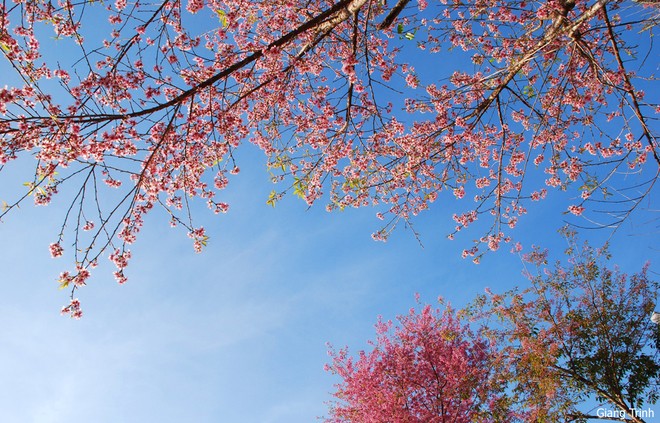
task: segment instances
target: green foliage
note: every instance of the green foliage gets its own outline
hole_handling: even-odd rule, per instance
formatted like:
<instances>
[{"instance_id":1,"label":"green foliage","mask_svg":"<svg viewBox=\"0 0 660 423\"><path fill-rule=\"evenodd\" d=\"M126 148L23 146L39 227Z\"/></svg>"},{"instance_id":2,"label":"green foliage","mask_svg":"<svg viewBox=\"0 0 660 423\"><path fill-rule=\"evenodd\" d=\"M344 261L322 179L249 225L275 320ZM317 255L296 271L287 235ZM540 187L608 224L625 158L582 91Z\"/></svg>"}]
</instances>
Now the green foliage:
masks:
<instances>
[{"instance_id":1,"label":"green foliage","mask_svg":"<svg viewBox=\"0 0 660 423\"><path fill-rule=\"evenodd\" d=\"M272 190L269 195L267 202L266 200L266 204L267 204L274 208L278 198L278 195L276 191L274 190Z\"/></svg>"},{"instance_id":2,"label":"green foliage","mask_svg":"<svg viewBox=\"0 0 660 423\"><path fill-rule=\"evenodd\" d=\"M221 9L219 9L215 11L217 15L222 28L227 28L229 24L227 17L227 15L225 11Z\"/></svg>"},{"instance_id":3,"label":"green foliage","mask_svg":"<svg viewBox=\"0 0 660 423\"><path fill-rule=\"evenodd\" d=\"M294 177L294 181L293 186L294 192L292 193L302 199L305 199L306 193L306 184L300 178L296 177Z\"/></svg>"},{"instance_id":4,"label":"green foliage","mask_svg":"<svg viewBox=\"0 0 660 423\"><path fill-rule=\"evenodd\" d=\"M399 23L396 28L397 32L400 36L400 38L404 38L408 40L412 40L415 38L416 30L414 31L405 31L403 24Z\"/></svg>"},{"instance_id":5,"label":"green foliage","mask_svg":"<svg viewBox=\"0 0 660 423\"><path fill-rule=\"evenodd\" d=\"M537 410L536 421L565 421L567 415L572 416L572 421L585 421L579 407L585 400L595 398L613 409L624 410L630 416L633 410L655 403L659 398L660 366L658 355L660 344L660 326L651 322L650 317L655 308L659 283L648 278L646 265L640 272L630 276L609 265L610 255L607 246L597 249L585 244L579 245L573 232L564 231L569 247L566 251L568 264L557 262L554 266L545 264L544 254L536 251L525 258L537 265L537 272L530 276L531 287L521 292L511 291L501 295L491 294L479 298L463 312L484 323L492 340L501 345L502 357L499 374L503 382L510 385L511 401L526 410Z\"/></svg>"}]
</instances>

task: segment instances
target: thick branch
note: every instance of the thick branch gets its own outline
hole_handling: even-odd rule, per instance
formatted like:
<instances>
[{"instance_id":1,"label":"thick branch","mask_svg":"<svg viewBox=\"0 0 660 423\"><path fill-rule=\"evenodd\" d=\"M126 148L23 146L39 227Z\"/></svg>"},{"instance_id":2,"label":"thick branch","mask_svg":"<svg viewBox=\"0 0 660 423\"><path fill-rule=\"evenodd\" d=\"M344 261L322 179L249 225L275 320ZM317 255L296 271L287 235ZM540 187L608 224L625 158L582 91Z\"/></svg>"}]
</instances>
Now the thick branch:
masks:
<instances>
[{"instance_id":1,"label":"thick branch","mask_svg":"<svg viewBox=\"0 0 660 423\"><path fill-rule=\"evenodd\" d=\"M390 27L394 21L403 10L409 2L409 0L399 0L398 2L391 10L385 18L377 27L380 30L384 30Z\"/></svg>"},{"instance_id":2,"label":"thick branch","mask_svg":"<svg viewBox=\"0 0 660 423\"><path fill-rule=\"evenodd\" d=\"M556 365L551 366L568 377L579 381L594 391L598 395L607 400L612 404L623 410L629 415L631 416L631 421L637 423L645 423L644 420L636 416L633 409L625 403L621 393L611 393L601 388L596 384L572 370Z\"/></svg>"},{"instance_id":3,"label":"thick branch","mask_svg":"<svg viewBox=\"0 0 660 423\"><path fill-rule=\"evenodd\" d=\"M181 103L199 91L212 85L240 69L262 57L267 50L285 45L306 31L314 29L324 32L347 19L363 6L367 0L342 0L332 7L269 44L265 48L256 51L195 86L185 91L169 101L150 108L131 113L121 114L77 115L63 115L56 118L79 122L92 122L104 120L129 119L154 113Z\"/></svg>"},{"instance_id":4,"label":"thick branch","mask_svg":"<svg viewBox=\"0 0 660 423\"><path fill-rule=\"evenodd\" d=\"M522 56L519 60L512 64L506 76L491 93L467 118L468 119L481 115L493 102L518 73L529 61L533 60L537 53L559 36L565 34L572 34L586 21L590 19L598 13L610 0L598 0L578 18L568 26L564 17L559 15L549 29L532 49Z\"/></svg>"}]
</instances>

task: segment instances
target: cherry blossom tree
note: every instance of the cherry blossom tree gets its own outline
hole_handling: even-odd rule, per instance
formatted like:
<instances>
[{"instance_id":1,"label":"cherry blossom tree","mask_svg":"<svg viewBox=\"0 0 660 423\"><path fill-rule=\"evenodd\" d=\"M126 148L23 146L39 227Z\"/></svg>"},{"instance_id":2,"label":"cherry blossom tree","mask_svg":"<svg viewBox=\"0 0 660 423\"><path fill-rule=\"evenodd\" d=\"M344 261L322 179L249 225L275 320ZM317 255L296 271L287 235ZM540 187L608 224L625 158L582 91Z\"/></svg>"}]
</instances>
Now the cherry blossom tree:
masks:
<instances>
[{"instance_id":1,"label":"cherry blossom tree","mask_svg":"<svg viewBox=\"0 0 660 423\"><path fill-rule=\"evenodd\" d=\"M650 319L656 304L659 284L648 278L647 267L630 277L606 265L610 257L606 248L594 249L586 244L581 247L569 233L569 263L547 267L547 253L537 250L526 256L530 263L538 264L540 271L531 277L531 286L521 291L516 290L500 295L489 292L458 313L448 308L443 311L425 306L419 314L412 310L409 315L400 317L398 326L380 321L376 326L378 336L369 353L363 351L355 358L350 356L347 349L331 350L332 363L326 369L341 378L330 407L329 422L512 422L583 422L589 419L621 420L638 423L645 422L644 409L658 400L660 384L660 330ZM599 407L611 413L594 412ZM476 335L470 327L478 328Z\"/></svg>"},{"instance_id":2,"label":"cherry blossom tree","mask_svg":"<svg viewBox=\"0 0 660 423\"><path fill-rule=\"evenodd\" d=\"M378 336L369 353L362 351L357 359L350 357L347 350L331 351L333 362L325 368L342 378L335 395L337 401L331 405L329 422L460 422L495 421L494 415L507 415L502 421L515 421L515 415L501 412L505 397L501 387L493 384L492 350L487 339L474 335L466 325L458 321L451 309L440 310L425 306L419 314L413 308L408 315L399 317L399 325L395 326L392 322L379 321L376 327Z\"/></svg>"},{"instance_id":3,"label":"cherry blossom tree","mask_svg":"<svg viewBox=\"0 0 660 423\"><path fill-rule=\"evenodd\" d=\"M240 172L234 151L247 140L263 150L275 187L265 202L273 206L289 192L311 204L322 200L330 210L374 205L384 223L373 238L384 240L399 221L407 222L434 202L471 196L476 201L467 211L455 213L450 238L485 215L490 222L463 255L477 260L484 250L497 250L532 201L543 199L549 189L574 187L575 199L565 212L586 216L592 204L615 204L599 224L615 226L630 215L653 190L660 163L655 122L659 110L648 65L655 56L651 38L657 22L658 5L620 0L552 1L469 0L446 1L322 0L170 0L135 2L12 0L0 4L0 43L6 87L0 89L0 172L12 163L34 158L34 170L21 195L3 200L0 219L31 197L36 205L46 205L58 194L69 203L49 250L54 257L69 256L74 264L58 280L73 293L87 282L100 257L108 257L116 266L116 281L124 283L133 244L148 213L157 208L166 211L172 226L182 226L199 252L208 241L207 231L193 222L192 203L200 199L215 213L225 213L230 206L220 198L232 175ZM81 316L78 302L64 309Z\"/></svg>"}]
</instances>

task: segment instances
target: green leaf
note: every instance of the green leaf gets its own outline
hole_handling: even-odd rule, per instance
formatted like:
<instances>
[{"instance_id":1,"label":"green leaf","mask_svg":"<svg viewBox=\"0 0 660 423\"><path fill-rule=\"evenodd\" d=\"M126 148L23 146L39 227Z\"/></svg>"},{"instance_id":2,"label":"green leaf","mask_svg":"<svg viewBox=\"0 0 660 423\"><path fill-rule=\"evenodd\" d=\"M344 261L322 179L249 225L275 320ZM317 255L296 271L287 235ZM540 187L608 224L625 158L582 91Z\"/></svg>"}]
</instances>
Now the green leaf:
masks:
<instances>
[{"instance_id":1,"label":"green leaf","mask_svg":"<svg viewBox=\"0 0 660 423\"><path fill-rule=\"evenodd\" d=\"M402 24L398 24L397 27L397 32L398 34L402 34L404 29L404 26Z\"/></svg>"},{"instance_id":2,"label":"green leaf","mask_svg":"<svg viewBox=\"0 0 660 423\"><path fill-rule=\"evenodd\" d=\"M219 9L215 11L218 16L221 24L223 29L228 27L228 21L227 16L225 11L221 9Z\"/></svg>"},{"instance_id":3,"label":"green leaf","mask_svg":"<svg viewBox=\"0 0 660 423\"><path fill-rule=\"evenodd\" d=\"M302 181L299 178L295 177L293 186L294 190L294 194L302 199L305 199L305 195L306 187Z\"/></svg>"},{"instance_id":4,"label":"green leaf","mask_svg":"<svg viewBox=\"0 0 660 423\"><path fill-rule=\"evenodd\" d=\"M347 182L349 188L356 190L358 190L364 187L365 185L365 180L361 178L350 178Z\"/></svg>"},{"instance_id":5,"label":"green leaf","mask_svg":"<svg viewBox=\"0 0 660 423\"><path fill-rule=\"evenodd\" d=\"M273 167L281 169L282 173L286 171L286 167L289 160L288 156L284 155L280 155L275 157L275 159L274 163L269 163L269 168Z\"/></svg>"},{"instance_id":6,"label":"green leaf","mask_svg":"<svg viewBox=\"0 0 660 423\"><path fill-rule=\"evenodd\" d=\"M536 96L536 92L533 86L529 85L526 85L523 89L523 94L528 98L532 98Z\"/></svg>"},{"instance_id":7,"label":"green leaf","mask_svg":"<svg viewBox=\"0 0 660 423\"><path fill-rule=\"evenodd\" d=\"M28 194L26 195L32 195L35 189L35 184L32 182L24 182L23 185L24 186L28 187Z\"/></svg>"},{"instance_id":8,"label":"green leaf","mask_svg":"<svg viewBox=\"0 0 660 423\"><path fill-rule=\"evenodd\" d=\"M267 202L266 200L266 204L267 204L274 208L277 200L277 192L274 190L272 190L269 195Z\"/></svg>"}]
</instances>

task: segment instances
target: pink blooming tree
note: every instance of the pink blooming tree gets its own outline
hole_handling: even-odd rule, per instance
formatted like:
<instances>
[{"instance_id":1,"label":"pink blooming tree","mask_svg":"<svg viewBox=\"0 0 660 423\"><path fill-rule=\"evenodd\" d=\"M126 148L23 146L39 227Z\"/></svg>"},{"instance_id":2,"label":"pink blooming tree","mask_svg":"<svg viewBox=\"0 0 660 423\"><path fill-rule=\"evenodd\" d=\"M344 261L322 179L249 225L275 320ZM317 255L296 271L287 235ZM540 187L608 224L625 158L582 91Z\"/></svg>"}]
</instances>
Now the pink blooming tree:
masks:
<instances>
[{"instance_id":1,"label":"pink blooming tree","mask_svg":"<svg viewBox=\"0 0 660 423\"><path fill-rule=\"evenodd\" d=\"M569 263L547 267L547 253L537 250L527 256L527 260L539 266L539 274L531 275L531 288L499 295L490 292L459 312L434 310L429 306L399 318L399 325L379 321L376 327L378 335L370 350L352 358L346 349L330 352L332 363L326 368L340 378L327 422L582 422L592 419L614 420L594 411L599 407L612 411L629 422L644 423L646 418L641 412L657 402L660 392L660 329L650 318L656 304L660 284L648 278L646 266L640 273L629 276L607 266L608 250L580 246L569 233ZM470 330L467 322L480 328L476 335Z\"/></svg>"},{"instance_id":2,"label":"pink blooming tree","mask_svg":"<svg viewBox=\"0 0 660 423\"><path fill-rule=\"evenodd\" d=\"M132 2L12 0L0 4L0 46L4 87L0 89L0 173L11 161L34 159L34 170L21 195L4 199L0 219L30 197L38 205L46 205L58 194L69 204L49 249L54 257L69 256L73 265L60 276L60 285L74 291L85 284L99 259L107 256L116 266L115 279L124 284L133 244L148 213L157 208L166 211L172 225L183 227L198 252L208 241L207 231L194 223L190 206L197 198L218 214L229 210L220 193L240 169L233 153L247 140L261 148L276 186L265 201L272 205L289 192L311 204L321 200L329 210L375 205L384 223L374 238L384 240L398 221L407 221L437 201L467 197L476 201L465 212L456 212L450 236L487 216L477 241L462 253L477 260L484 250L497 250L530 204L545 197L548 189L574 187L574 200L565 213L588 215L594 202L612 218L602 225L620 224L652 192L660 165L655 117L659 110L649 73L657 54L649 40L657 23L658 5L625 0L551 1L474 0L462 1L304 0L171 0Z\"/></svg>"},{"instance_id":3,"label":"pink blooming tree","mask_svg":"<svg viewBox=\"0 0 660 423\"><path fill-rule=\"evenodd\" d=\"M430 422L437 423L446 422L465 423L481 421L495 421L494 415L507 416L513 422L515 415L501 412L506 403L501 386L493 384L493 368L494 352L487 339L474 335L465 324L457 320L450 308L443 311L426 306L419 314L413 309L409 315L399 317L399 325L380 321L376 324L377 340L372 343L373 350L367 353L362 351L357 359L350 357L346 349L331 351L332 363L325 368L342 378L342 382L337 385L336 400L331 406L329 422Z\"/></svg>"}]
</instances>

